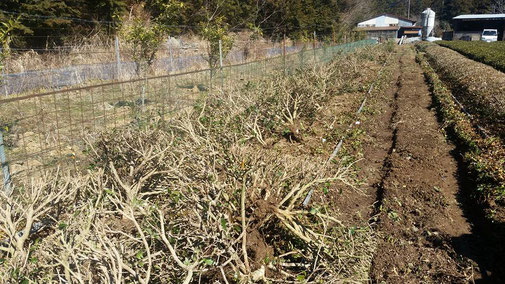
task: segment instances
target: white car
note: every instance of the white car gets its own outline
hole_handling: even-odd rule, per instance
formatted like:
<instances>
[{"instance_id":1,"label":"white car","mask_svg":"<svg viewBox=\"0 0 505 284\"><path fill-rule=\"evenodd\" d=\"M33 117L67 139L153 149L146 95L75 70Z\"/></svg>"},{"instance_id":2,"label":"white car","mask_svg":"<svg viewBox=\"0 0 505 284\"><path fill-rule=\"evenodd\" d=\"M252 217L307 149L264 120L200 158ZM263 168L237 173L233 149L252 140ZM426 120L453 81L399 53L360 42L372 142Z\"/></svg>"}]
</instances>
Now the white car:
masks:
<instances>
[{"instance_id":1,"label":"white car","mask_svg":"<svg viewBox=\"0 0 505 284\"><path fill-rule=\"evenodd\" d=\"M498 40L498 30L496 29L484 29L481 36L481 41L492 42L494 42Z\"/></svg>"}]
</instances>

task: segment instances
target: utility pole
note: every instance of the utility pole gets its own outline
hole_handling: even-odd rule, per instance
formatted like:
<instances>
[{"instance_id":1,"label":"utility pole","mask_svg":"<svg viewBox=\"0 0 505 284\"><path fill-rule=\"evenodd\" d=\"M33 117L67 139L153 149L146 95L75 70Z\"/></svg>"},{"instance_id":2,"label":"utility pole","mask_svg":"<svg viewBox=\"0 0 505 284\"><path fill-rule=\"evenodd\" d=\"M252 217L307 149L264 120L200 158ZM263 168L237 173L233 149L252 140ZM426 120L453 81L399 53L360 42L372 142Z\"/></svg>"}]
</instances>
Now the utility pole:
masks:
<instances>
[{"instance_id":1,"label":"utility pole","mask_svg":"<svg viewBox=\"0 0 505 284\"><path fill-rule=\"evenodd\" d=\"M408 0L408 13L407 18L410 19L410 12L411 4L411 0Z\"/></svg>"}]
</instances>

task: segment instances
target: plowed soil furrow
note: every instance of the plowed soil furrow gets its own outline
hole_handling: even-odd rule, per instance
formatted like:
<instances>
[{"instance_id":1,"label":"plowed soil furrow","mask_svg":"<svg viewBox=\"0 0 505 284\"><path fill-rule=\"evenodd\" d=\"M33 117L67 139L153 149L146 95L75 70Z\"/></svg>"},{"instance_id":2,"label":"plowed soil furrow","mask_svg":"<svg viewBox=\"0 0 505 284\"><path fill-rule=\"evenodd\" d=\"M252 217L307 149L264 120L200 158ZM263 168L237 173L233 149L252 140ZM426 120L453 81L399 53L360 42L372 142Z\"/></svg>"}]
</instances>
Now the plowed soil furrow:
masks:
<instances>
[{"instance_id":1,"label":"plowed soil furrow","mask_svg":"<svg viewBox=\"0 0 505 284\"><path fill-rule=\"evenodd\" d=\"M398 79L394 93L390 94L390 118L388 122L390 148L384 160L381 172L382 178L377 187L376 218L380 238L377 251L372 265L371 276L374 283L386 282L391 283L467 283L475 277L472 264L457 256L454 239L471 233L470 225L463 215L463 211L457 201L457 195L460 189L458 182L458 164L451 154L454 148L447 143L442 133L434 111L430 108L432 100L421 69L415 61L415 53L410 47L401 48ZM470 249L472 244L461 244ZM375 131L384 131L379 129L375 127Z\"/></svg>"}]
</instances>

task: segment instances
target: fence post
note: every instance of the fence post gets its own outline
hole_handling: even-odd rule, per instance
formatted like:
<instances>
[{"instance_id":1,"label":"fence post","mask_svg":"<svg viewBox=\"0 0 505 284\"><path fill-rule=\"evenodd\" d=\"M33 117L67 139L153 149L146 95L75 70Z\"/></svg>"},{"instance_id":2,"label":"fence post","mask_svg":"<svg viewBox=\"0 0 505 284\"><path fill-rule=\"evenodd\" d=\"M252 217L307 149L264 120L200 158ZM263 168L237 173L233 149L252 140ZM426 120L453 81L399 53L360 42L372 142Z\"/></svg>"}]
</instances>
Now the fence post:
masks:
<instances>
[{"instance_id":1,"label":"fence post","mask_svg":"<svg viewBox=\"0 0 505 284\"><path fill-rule=\"evenodd\" d=\"M9 95L8 86L8 80L7 75L4 68L2 68L2 84L4 88L4 93L6 97Z\"/></svg>"},{"instance_id":2,"label":"fence post","mask_svg":"<svg viewBox=\"0 0 505 284\"><path fill-rule=\"evenodd\" d=\"M117 34L115 37L115 46L116 64L116 79L119 80L120 80L121 76L121 62L119 44L119 40Z\"/></svg>"},{"instance_id":3,"label":"fence post","mask_svg":"<svg viewBox=\"0 0 505 284\"><path fill-rule=\"evenodd\" d=\"M327 43L323 43L323 49L325 60L325 62L328 62L329 61L331 57L328 54L328 45Z\"/></svg>"},{"instance_id":4,"label":"fence post","mask_svg":"<svg viewBox=\"0 0 505 284\"><path fill-rule=\"evenodd\" d=\"M286 36L284 33L283 42L283 63L284 75L286 75Z\"/></svg>"},{"instance_id":5,"label":"fence post","mask_svg":"<svg viewBox=\"0 0 505 284\"><path fill-rule=\"evenodd\" d=\"M300 56L300 68L303 68L304 64L304 54L306 47L305 41L304 44L303 44Z\"/></svg>"},{"instance_id":6,"label":"fence post","mask_svg":"<svg viewBox=\"0 0 505 284\"><path fill-rule=\"evenodd\" d=\"M336 34L335 27L333 24L332 29L332 45L335 46L336 44Z\"/></svg>"},{"instance_id":7,"label":"fence post","mask_svg":"<svg viewBox=\"0 0 505 284\"><path fill-rule=\"evenodd\" d=\"M222 44L222 40L219 40L219 59L221 75L221 86L223 90L224 88L224 81L223 64L223 59Z\"/></svg>"},{"instance_id":8,"label":"fence post","mask_svg":"<svg viewBox=\"0 0 505 284\"><path fill-rule=\"evenodd\" d=\"M145 102L146 88L148 83L147 76L144 72L144 78L142 87L141 100L142 108L141 106L142 112L145 112ZM143 71L146 72L148 71Z\"/></svg>"},{"instance_id":9,"label":"fence post","mask_svg":"<svg viewBox=\"0 0 505 284\"><path fill-rule=\"evenodd\" d=\"M5 71L7 67L6 68L7 64L6 62L5 65L1 70L3 72L1 73L2 79L1 81L4 88L5 96L7 97L9 95L8 90L7 84L8 84L7 76ZM0 54L2 54L3 50L1 46L0 49Z\"/></svg>"},{"instance_id":10,"label":"fence post","mask_svg":"<svg viewBox=\"0 0 505 284\"><path fill-rule=\"evenodd\" d=\"M173 51L171 42L170 37L168 41L169 50L170 66L170 71L172 74L175 70L174 71L173 55Z\"/></svg>"},{"instance_id":11,"label":"fence post","mask_svg":"<svg viewBox=\"0 0 505 284\"><path fill-rule=\"evenodd\" d=\"M5 192L9 194L10 192L11 179L9 166L6 157L5 153L3 135L3 131L0 130L0 159L3 175L3 183Z\"/></svg>"},{"instance_id":12,"label":"fence post","mask_svg":"<svg viewBox=\"0 0 505 284\"><path fill-rule=\"evenodd\" d=\"M316 31L314 31L313 34L313 50L314 60L314 64L316 64Z\"/></svg>"}]
</instances>

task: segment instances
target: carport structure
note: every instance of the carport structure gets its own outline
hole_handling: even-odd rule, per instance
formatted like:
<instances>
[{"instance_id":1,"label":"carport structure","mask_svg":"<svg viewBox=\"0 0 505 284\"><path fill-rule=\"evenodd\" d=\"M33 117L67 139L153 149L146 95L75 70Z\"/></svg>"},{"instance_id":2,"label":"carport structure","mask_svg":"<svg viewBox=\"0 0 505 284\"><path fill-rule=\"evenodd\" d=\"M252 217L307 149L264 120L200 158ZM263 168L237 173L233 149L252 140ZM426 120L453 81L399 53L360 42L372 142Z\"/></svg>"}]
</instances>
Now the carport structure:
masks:
<instances>
[{"instance_id":1,"label":"carport structure","mask_svg":"<svg viewBox=\"0 0 505 284\"><path fill-rule=\"evenodd\" d=\"M485 29L498 29L498 40L500 41L504 39L505 23L505 14L474 14L472 15L461 15L453 18L454 32L453 39L458 40L465 36L469 36L473 40L480 40L481 33Z\"/></svg>"}]
</instances>

